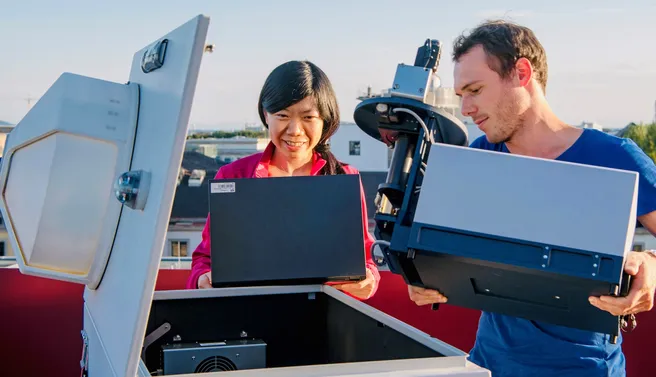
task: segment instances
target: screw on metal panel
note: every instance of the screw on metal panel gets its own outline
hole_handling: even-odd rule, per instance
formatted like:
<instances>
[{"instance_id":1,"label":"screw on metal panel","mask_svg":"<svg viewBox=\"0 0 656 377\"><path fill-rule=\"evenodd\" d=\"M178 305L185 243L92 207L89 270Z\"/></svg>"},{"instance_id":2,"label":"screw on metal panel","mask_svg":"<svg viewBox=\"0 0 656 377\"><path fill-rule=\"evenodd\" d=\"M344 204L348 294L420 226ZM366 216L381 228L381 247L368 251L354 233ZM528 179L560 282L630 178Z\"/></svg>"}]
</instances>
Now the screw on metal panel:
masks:
<instances>
[{"instance_id":1,"label":"screw on metal panel","mask_svg":"<svg viewBox=\"0 0 656 377\"><path fill-rule=\"evenodd\" d=\"M544 264L542 264L542 267L545 268L547 266Z\"/></svg>"},{"instance_id":2,"label":"screw on metal panel","mask_svg":"<svg viewBox=\"0 0 656 377\"><path fill-rule=\"evenodd\" d=\"M593 256L597 259L600 257L597 255Z\"/></svg>"},{"instance_id":3,"label":"screw on metal panel","mask_svg":"<svg viewBox=\"0 0 656 377\"><path fill-rule=\"evenodd\" d=\"M592 276L596 276L596 273L592 273Z\"/></svg>"},{"instance_id":4,"label":"screw on metal panel","mask_svg":"<svg viewBox=\"0 0 656 377\"><path fill-rule=\"evenodd\" d=\"M560 296L554 296L555 299L560 299Z\"/></svg>"},{"instance_id":5,"label":"screw on metal panel","mask_svg":"<svg viewBox=\"0 0 656 377\"><path fill-rule=\"evenodd\" d=\"M548 255L543 255L543 259L548 259Z\"/></svg>"},{"instance_id":6,"label":"screw on metal panel","mask_svg":"<svg viewBox=\"0 0 656 377\"><path fill-rule=\"evenodd\" d=\"M247 337L248 335L246 331L241 331L240 336L243 338Z\"/></svg>"},{"instance_id":7,"label":"screw on metal panel","mask_svg":"<svg viewBox=\"0 0 656 377\"><path fill-rule=\"evenodd\" d=\"M400 88L399 87L399 84L394 84L393 88L396 89Z\"/></svg>"},{"instance_id":8,"label":"screw on metal panel","mask_svg":"<svg viewBox=\"0 0 656 377\"><path fill-rule=\"evenodd\" d=\"M181 337L180 335L176 335L173 337L173 341L179 342L180 340L181 342Z\"/></svg>"},{"instance_id":9,"label":"screw on metal panel","mask_svg":"<svg viewBox=\"0 0 656 377\"><path fill-rule=\"evenodd\" d=\"M595 267L599 266L595 263L594 265L593 263L593 267L597 268Z\"/></svg>"}]
</instances>

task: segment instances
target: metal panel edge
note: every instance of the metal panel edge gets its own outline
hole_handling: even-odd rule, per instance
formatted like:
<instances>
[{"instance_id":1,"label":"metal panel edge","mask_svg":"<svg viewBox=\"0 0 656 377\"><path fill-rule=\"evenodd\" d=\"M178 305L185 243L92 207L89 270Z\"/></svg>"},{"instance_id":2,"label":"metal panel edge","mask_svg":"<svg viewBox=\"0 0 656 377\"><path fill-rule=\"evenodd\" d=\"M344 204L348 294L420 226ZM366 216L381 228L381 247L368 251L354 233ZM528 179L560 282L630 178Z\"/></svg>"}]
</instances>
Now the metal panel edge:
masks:
<instances>
[{"instance_id":1,"label":"metal panel edge","mask_svg":"<svg viewBox=\"0 0 656 377\"><path fill-rule=\"evenodd\" d=\"M153 301L164 300L192 299L203 298L213 298L243 296L268 295L307 293L318 293L322 291L320 285L309 285L305 286L277 286L255 287L212 288L210 289L188 289L160 291L155 291L153 297Z\"/></svg>"},{"instance_id":2,"label":"metal panel edge","mask_svg":"<svg viewBox=\"0 0 656 377\"><path fill-rule=\"evenodd\" d=\"M351 297L330 286L322 286L322 291L331 297L368 316L399 332L447 357L456 356L468 356L468 353L463 351L409 325L385 313Z\"/></svg>"}]
</instances>

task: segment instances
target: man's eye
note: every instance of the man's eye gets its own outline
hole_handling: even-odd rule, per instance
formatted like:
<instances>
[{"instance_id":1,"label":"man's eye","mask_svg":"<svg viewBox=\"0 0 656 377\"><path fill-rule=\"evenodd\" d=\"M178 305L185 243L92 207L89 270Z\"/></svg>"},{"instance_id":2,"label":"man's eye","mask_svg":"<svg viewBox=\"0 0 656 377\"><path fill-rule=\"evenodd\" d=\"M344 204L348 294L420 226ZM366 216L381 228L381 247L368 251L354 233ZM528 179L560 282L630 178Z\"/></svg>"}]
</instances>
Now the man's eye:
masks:
<instances>
[{"instance_id":1,"label":"man's eye","mask_svg":"<svg viewBox=\"0 0 656 377\"><path fill-rule=\"evenodd\" d=\"M478 94L480 92L481 88L475 88L477 89L472 89L471 92L473 94Z\"/></svg>"}]
</instances>

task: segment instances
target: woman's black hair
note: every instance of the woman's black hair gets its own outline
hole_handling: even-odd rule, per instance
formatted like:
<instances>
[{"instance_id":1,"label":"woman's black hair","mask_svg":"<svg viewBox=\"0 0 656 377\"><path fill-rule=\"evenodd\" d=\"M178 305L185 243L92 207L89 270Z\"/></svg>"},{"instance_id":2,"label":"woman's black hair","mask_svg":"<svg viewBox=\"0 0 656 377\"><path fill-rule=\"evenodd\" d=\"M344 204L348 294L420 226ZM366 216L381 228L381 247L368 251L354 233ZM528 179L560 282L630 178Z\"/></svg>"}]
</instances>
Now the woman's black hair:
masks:
<instances>
[{"instance_id":1,"label":"woman's black hair","mask_svg":"<svg viewBox=\"0 0 656 377\"><path fill-rule=\"evenodd\" d=\"M335 93L327 76L320 68L308 61L289 61L275 68L268 76L261 91L258 103L258 110L262 123L268 128L265 117L264 112L275 113L297 103L307 97L312 96L316 102L319 113L324 123L321 137L315 149L327 162L324 168L318 174L323 175L345 174L343 167L330 150L328 140L339 129L340 115Z\"/></svg>"}]
</instances>

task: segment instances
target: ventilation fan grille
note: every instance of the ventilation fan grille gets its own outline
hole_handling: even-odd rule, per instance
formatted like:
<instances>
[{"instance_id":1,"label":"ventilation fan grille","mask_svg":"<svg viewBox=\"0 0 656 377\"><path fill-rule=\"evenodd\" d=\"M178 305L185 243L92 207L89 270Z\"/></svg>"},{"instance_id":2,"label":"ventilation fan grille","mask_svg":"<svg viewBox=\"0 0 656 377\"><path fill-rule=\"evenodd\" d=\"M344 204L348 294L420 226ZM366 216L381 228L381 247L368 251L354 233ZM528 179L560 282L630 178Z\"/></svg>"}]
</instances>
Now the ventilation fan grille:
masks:
<instances>
[{"instance_id":1,"label":"ventilation fan grille","mask_svg":"<svg viewBox=\"0 0 656 377\"><path fill-rule=\"evenodd\" d=\"M221 356L210 356L198 364L194 372L195 373L217 372L220 371L233 371L237 370L236 365L229 359L225 357Z\"/></svg>"}]
</instances>

